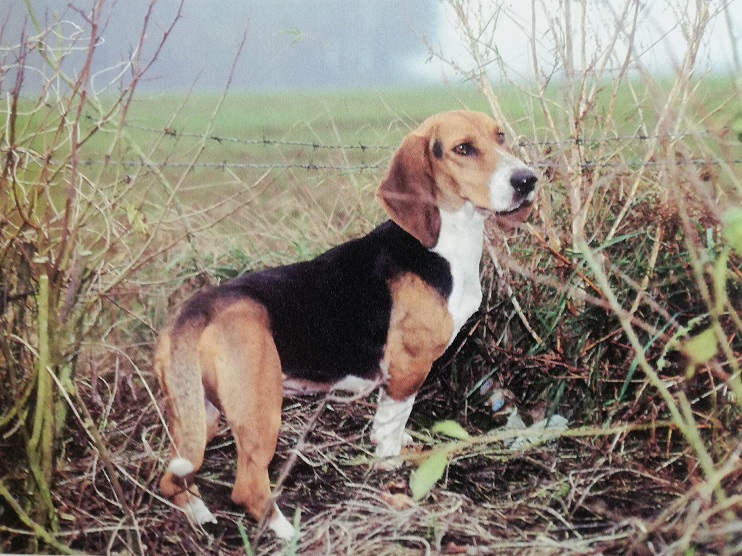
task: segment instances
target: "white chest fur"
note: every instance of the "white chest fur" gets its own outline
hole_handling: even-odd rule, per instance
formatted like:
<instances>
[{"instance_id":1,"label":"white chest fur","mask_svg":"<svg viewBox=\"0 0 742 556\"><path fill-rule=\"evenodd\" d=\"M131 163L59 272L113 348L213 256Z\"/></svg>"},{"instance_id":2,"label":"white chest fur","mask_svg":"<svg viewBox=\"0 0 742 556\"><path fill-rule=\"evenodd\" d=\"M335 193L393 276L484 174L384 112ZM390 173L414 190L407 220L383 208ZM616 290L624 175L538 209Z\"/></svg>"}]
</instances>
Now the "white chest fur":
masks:
<instances>
[{"instance_id":1,"label":"white chest fur","mask_svg":"<svg viewBox=\"0 0 742 556\"><path fill-rule=\"evenodd\" d=\"M479 269L482 253L484 234L484 217L468 202L455 212L441 211L441 227L438 242L432 251L444 257L450 264L453 283L452 291L448 301L448 309L452 316L454 325L453 334L449 341L450 344L466 321L480 306L482 297Z\"/></svg>"}]
</instances>

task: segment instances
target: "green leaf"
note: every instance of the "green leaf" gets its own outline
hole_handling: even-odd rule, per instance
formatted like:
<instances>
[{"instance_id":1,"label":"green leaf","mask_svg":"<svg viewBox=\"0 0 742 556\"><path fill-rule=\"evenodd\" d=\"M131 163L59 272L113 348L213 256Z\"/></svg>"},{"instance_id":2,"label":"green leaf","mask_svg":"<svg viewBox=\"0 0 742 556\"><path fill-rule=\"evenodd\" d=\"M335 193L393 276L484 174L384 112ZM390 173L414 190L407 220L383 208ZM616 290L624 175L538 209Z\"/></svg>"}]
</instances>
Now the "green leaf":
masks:
<instances>
[{"instance_id":1,"label":"green leaf","mask_svg":"<svg viewBox=\"0 0 742 556\"><path fill-rule=\"evenodd\" d=\"M243 546L245 550L246 556L253 556L254 554L253 550L250 543L246 530L241 520L236 524L243 542Z\"/></svg>"},{"instance_id":2,"label":"green leaf","mask_svg":"<svg viewBox=\"0 0 742 556\"><path fill-rule=\"evenodd\" d=\"M434 424L431 430L436 434L441 434L456 439L465 440L470 437L469 433L458 423L452 420L443 420L445 421L440 421Z\"/></svg>"},{"instance_id":3,"label":"green leaf","mask_svg":"<svg viewBox=\"0 0 742 556\"><path fill-rule=\"evenodd\" d=\"M692 364L696 365L705 363L711 360L718 352L718 346L716 336L714 330L710 328L691 338L685 343L685 349L691 360Z\"/></svg>"},{"instance_id":4,"label":"green leaf","mask_svg":"<svg viewBox=\"0 0 742 556\"><path fill-rule=\"evenodd\" d=\"M731 248L740 256L742 256L742 208L738 208L734 207L726 211L724 215L724 228L723 233Z\"/></svg>"},{"instance_id":5,"label":"green leaf","mask_svg":"<svg viewBox=\"0 0 742 556\"><path fill-rule=\"evenodd\" d=\"M735 133L736 133L739 140L742 141L742 114L738 114L734 120L732 121L730 126Z\"/></svg>"},{"instance_id":6,"label":"green leaf","mask_svg":"<svg viewBox=\"0 0 742 556\"><path fill-rule=\"evenodd\" d=\"M413 496L413 500L418 501L425 497L432 489L441 477L442 477L448 463L448 455L443 451L434 451L416 470L411 473L410 480L410 486Z\"/></svg>"}]
</instances>

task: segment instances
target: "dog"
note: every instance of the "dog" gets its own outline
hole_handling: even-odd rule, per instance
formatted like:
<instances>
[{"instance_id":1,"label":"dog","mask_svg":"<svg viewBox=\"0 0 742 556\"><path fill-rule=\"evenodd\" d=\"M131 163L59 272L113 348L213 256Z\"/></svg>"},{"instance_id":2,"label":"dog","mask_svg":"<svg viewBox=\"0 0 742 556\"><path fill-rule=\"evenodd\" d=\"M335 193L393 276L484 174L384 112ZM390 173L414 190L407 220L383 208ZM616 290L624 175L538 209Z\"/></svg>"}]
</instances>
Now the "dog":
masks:
<instances>
[{"instance_id":1,"label":"dog","mask_svg":"<svg viewBox=\"0 0 742 556\"><path fill-rule=\"evenodd\" d=\"M365 236L342 244L312 260L247 274L196 294L185 304L169 328L160 335L154 362L166 402L174 454L160 484L162 493L198 524L217 521L202 500L193 479L203 462L206 443L217 433L219 416L223 413L234 437L237 451L237 470L231 498L257 520L267 519L270 529L281 539L292 539L295 530L272 500L268 468L276 449L284 395L339 390L364 393L381 387L371 432L378 458L394 458L409 438L404 429L416 395L432 367L482 301L479 271L487 215L494 213L505 225L516 225L528 216L535 198L537 175L507 148L502 130L487 114L455 110L430 117L402 141L376 194L390 219Z\"/></svg>"}]
</instances>

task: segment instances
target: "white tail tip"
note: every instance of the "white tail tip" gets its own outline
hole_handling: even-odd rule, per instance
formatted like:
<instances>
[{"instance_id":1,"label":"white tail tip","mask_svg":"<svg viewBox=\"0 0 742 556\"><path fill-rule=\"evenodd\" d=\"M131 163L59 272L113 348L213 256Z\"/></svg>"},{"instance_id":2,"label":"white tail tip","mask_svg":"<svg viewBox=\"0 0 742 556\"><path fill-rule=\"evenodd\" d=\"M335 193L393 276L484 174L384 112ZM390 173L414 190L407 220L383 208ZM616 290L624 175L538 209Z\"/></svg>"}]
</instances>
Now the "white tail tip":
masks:
<instances>
[{"instance_id":1,"label":"white tail tip","mask_svg":"<svg viewBox=\"0 0 742 556\"><path fill-rule=\"evenodd\" d=\"M174 457L171 461L168 467L168 471L179 477L183 477L188 475L194 472L194 467L192 463L185 458L181 457Z\"/></svg>"}]
</instances>

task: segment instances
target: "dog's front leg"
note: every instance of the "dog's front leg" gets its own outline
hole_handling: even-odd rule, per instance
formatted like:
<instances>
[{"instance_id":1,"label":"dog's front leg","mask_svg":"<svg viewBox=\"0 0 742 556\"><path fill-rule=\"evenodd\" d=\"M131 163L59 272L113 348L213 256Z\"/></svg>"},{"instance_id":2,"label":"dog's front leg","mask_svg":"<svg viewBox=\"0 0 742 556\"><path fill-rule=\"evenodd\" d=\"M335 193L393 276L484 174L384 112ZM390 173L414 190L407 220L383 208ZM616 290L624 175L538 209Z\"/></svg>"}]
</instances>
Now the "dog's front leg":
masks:
<instances>
[{"instance_id":1,"label":"dog's front leg","mask_svg":"<svg viewBox=\"0 0 742 556\"><path fill-rule=\"evenodd\" d=\"M415 399L415 393L401 400L396 400L382 388L379 394L378 405L372 424L371 439L376 445L375 455L380 458L388 458L381 465L388 467L398 466L400 462L390 458L398 457L402 447L413 440L405 431L405 426L410 415Z\"/></svg>"}]
</instances>

